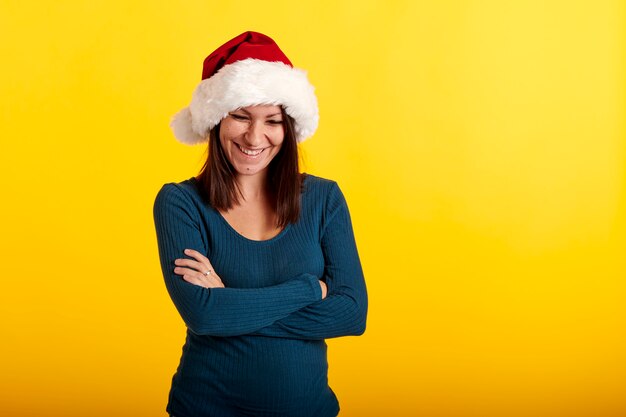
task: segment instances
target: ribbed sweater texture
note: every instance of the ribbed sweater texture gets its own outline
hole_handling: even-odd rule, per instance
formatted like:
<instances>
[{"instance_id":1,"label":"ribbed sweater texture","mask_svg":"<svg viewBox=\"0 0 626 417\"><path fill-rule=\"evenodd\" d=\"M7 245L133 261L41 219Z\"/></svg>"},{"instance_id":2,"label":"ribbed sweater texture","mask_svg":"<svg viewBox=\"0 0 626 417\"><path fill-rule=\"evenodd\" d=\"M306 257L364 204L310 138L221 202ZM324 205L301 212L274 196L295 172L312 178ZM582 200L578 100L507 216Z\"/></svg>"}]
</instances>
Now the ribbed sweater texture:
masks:
<instances>
[{"instance_id":1,"label":"ribbed sweater texture","mask_svg":"<svg viewBox=\"0 0 626 417\"><path fill-rule=\"evenodd\" d=\"M177 417L235 417L240 416L271 417L329 417L338 415L340 405L328 384L327 338L362 334L365 329L367 310L367 293L345 198L335 182L306 174L304 178L300 220L287 226L276 237L262 241L251 240L239 234L224 218L201 197L196 179L191 178L182 182L165 184L158 193L154 205L154 217L161 265L167 290L187 327L187 335L179 365L173 378L167 408L168 413ZM226 287L209 289L189 283L174 273L174 259L191 257L184 256L183 249L194 249L207 256ZM328 285L328 296L322 300L319 278Z\"/></svg>"}]
</instances>

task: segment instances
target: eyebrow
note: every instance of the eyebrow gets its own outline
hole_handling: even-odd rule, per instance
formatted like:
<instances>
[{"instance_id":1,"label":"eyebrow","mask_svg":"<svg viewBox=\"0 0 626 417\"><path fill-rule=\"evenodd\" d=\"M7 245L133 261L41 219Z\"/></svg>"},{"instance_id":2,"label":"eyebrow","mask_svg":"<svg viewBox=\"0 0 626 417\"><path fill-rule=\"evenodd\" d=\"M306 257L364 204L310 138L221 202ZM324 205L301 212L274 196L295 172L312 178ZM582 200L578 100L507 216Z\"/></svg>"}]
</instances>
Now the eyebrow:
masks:
<instances>
[{"instance_id":1,"label":"eyebrow","mask_svg":"<svg viewBox=\"0 0 626 417\"><path fill-rule=\"evenodd\" d=\"M233 111L241 111L247 114L247 115L251 115L251 113L246 110L242 108L240 108ZM282 115L281 111L270 115L267 115L266 118L270 118L278 115Z\"/></svg>"}]
</instances>

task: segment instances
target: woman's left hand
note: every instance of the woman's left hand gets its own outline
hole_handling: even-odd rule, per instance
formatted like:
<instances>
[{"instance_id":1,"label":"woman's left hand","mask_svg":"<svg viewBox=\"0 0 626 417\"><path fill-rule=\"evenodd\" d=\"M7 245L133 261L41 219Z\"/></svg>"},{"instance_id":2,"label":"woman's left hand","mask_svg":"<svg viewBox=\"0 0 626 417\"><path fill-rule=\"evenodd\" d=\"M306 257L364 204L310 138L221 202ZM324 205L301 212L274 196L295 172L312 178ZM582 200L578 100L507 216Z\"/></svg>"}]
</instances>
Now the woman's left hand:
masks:
<instances>
[{"instance_id":1,"label":"woman's left hand","mask_svg":"<svg viewBox=\"0 0 626 417\"><path fill-rule=\"evenodd\" d=\"M179 258L175 260L176 269L174 267L174 274L181 275L184 280L192 284L208 288L221 288L225 287L221 279L214 270L208 258L207 258L199 252L191 249L185 249L184 253L188 256L194 258L195 260Z\"/></svg>"}]
</instances>

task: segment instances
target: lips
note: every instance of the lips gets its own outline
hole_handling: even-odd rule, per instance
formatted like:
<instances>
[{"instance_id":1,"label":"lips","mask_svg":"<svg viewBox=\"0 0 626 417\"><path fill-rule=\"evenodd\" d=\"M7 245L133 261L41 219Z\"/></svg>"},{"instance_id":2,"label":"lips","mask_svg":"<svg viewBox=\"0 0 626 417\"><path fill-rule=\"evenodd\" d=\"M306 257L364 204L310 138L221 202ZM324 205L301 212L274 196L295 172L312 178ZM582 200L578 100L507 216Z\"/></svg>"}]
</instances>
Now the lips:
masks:
<instances>
[{"instance_id":1,"label":"lips","mask_svg":"<svg viewBox=\"0 0 626 417\"><path fill-rule=\"evenodd\" d=\"M258 149L252 149L246 148L236 143L235 144L240 151L240 152L249 157L255 157L261 154L265 149L266 148Z\"/></svg>"}]
</instances>

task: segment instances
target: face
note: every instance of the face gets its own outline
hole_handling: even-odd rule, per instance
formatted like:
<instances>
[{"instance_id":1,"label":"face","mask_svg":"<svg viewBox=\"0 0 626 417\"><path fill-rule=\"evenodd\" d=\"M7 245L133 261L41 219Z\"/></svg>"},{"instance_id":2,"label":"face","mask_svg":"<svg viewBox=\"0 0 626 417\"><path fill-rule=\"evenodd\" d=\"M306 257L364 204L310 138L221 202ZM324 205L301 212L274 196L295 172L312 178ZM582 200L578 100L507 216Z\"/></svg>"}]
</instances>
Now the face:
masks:
<instances>
[{"instance_id":1,"label":"face","mask_svg":"<svg viewBox=\"0 0 626 417\"><path fill-rule=\"evenodd\" d=\"M221 121L219 135L220 143L228 159L238 175L264 175L269 164L278 153L284 140L284 129L280 105L259 105L241 108L231 112Z\"/></svg>"}]
</instances>

